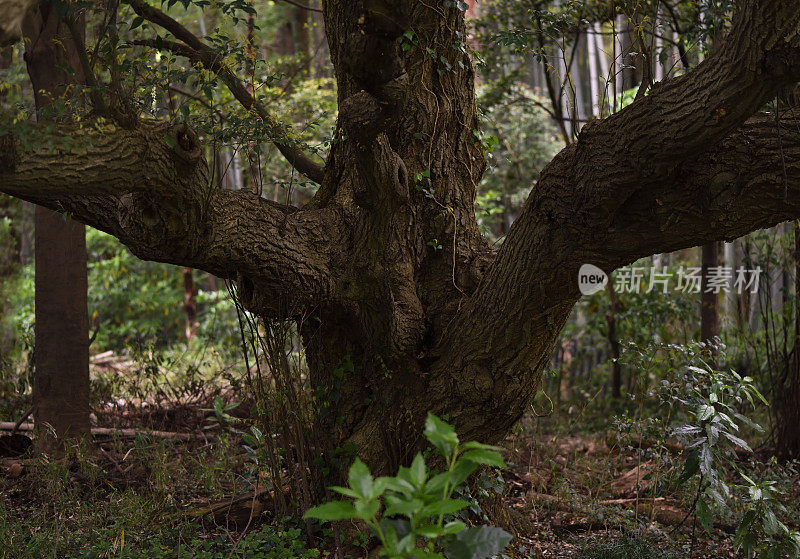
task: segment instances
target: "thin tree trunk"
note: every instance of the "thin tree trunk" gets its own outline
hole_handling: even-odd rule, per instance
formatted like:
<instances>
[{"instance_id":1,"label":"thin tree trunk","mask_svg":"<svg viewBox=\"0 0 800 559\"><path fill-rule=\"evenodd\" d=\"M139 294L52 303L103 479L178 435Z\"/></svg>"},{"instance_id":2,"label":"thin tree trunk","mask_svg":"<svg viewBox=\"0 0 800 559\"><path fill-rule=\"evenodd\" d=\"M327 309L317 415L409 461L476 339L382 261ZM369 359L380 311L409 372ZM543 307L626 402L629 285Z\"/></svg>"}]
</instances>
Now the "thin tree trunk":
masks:
<instances>
[{"instance_id":1,"label":"thin tree trunk","mask_svg":"<svg viewBox=\"0 0 800 559\"><path fill-rule=\"evenodd\" d=\"M586 37L590 87L591 107L591 115L596 116L600 114L600 88L598 66L597 37L596 32L596 28L592 28L593 32L587 33Z\"/></svg>"},{"instance_id":2,"label":"thin tree trunk","mask_svg":"<svg viewBox=\"0 0 800 559\"><path fill-rule=\"evenodd\" d=\"M599 110L598 116L604 115L609 102L609 84L613 82L610 72L610 66L605 43L602 35L603 29L601 23L595 23L595 43L600 66L600 75L603 85L601 99L598 104Z\"/></svg>"},{"instance_id":3,"label":"thin tree trunk","mask_svg":"<svg viewBox=\"0 0 800 559\"><path fill-rule=\"evenodd\" d=\"M735 326L736 322L737 296L736 290L732 286L730 290L724 294L724 314L726 326L731 327ZM731 242L725 242L723 251L724 257L724 265L731 270L732 276L735 279L737 266L736 257L736 241Z\"/></svg>"},{"instance_id":4,"label":"thin tree trunk","mask_svg":"<svg viewBox=\"0 0 800 559\"><path fill-rule=\"evenodd\" d=\"M197 318L197 304L196 300L197 290L194 280L194 272L192 268L183 267L184 302L183 305L187 320L185 333L188 342L196 335L198 325Z\"/></svg>"},{"instance_id":5,"label":"thin tree trunk","mask_svg":"<svg viewBox=\"0 0 800 559\"><path fill-rule=\"evenodd\" d=\"M800 221L795 220L793 224L794 244L794 252L793 256L794 264L794 332L793 349L790 355L790 361L787 367L787 377L784 381L780 408L777 418L776 439L777 453L781 456L788 459L795 459L800 458ZM800 86L786 87L779 95L780 102L791 108L797 108L800 104ZM788 280L784 289L788 292Z\"/></svg>"},{"instance_id":6,"label":"thin tree trunk","mask_svg":"<svg viewBox=\"0 0 800 559\"><path fill-rule=\"evenodd\" d=\"M786 459L800 458L800 222L794 222L794 254L795 268L794 289L795 293L794 302L794 331L793 350L791 354L791 360L787 367L787 377L779 393L778 410L776 417L776 450L778 455Z\"/></svg>"},{"instance_id":7,"label":"thin tree trunk","mask_svg":"<svg viewBox=\"0 0 800 559\"><path fill-rule=\"evenodd\" d=\"M613 282L610 277L607 286L610 302L609 311L606 317L607 326L608 326L607 336L611 353L612 364L611 379L611 388L612 396L615 400L621 398L622 377L621 366L619 362L620 354L620 346L616 331L617 323L616 317L619 311L619 301L615 290Z\"/></svg>"},{"instance_id":8,"label":"thin tree trunk","mask_svg":"<svg viewBox=\"0 0 800 559\"><path fill-rule=\"evenodd\" d=\"M87 299L87 261L84 225L38 205L35 210L35 341L34 415L43 448L49 448L56 444L51 434L60 439L66 437L83 437L89 433L89 345ZM75 79L82 80L76 46L70 36L66 25L57 14L53 4L42 2L37 11L25 24L26 46L25 60L34 90L37 114L41 117L47 106L66 92L64 86ZM64 70L64 66L75 69L74 76Z\"/></svg>"},{"instance_id":9,"label":"thin tree trunk","mask_svg":"<svg viewBox=\"0 0 800 559\"><path fill-rule=\"evenodd\" d=\"M749 326L752 313L752 297L750 291L744 288L738 298L737 313L737 325L740 330ZM751 257L750 242L745 238L741 240L739 247L739 252L737 260L745 267L753 268Z\"/></svg>"},{"instance_id":10,"label":"thin tree trunk","mask_svg":"<svg viewBox=\"0 0 800 559\"><path fill-rule=\"evenodd\" d=\"M701 288L701 341L708 343L712 343L719 334L718 299L718 294L713 292L708 283L710 271L711 269L719 266L719 249L717 241L702 246L702 264L701 271L702 275ZM711 348L712 354L716 355L716 346Z\"/></svg>"},{"instance_id":11,"label":"thin tree trunk","mask_svg":"<svg viewBox=\"0 0 800 559\"><path fill-rule=\"evenodd\" d=\"M570 340L566 340L562 342L563 353L562 364L560 370L558 397L558 402L561 403L569 401L571 394L571 381L574 353L574 341Z\"/></svg>"},{"instance_id":12,"label":"thin tree trunk","mask_svg":"<svg viewBox=\"0 0 800 559\"><path fill-rule=\"evenodd\" d=\"M304 65L306 60L310 55L310 41L309 18L309 11L300 7L293 7L293 16L296 40L296 54L302 55L302 62Z\"/></svg>"},{"instance_id":13,"label":"thin tree trunk","mask_svg":"<svg viewBox=\"0 0 800 559\"><path fill-rule=\"evenodd\" d=\"M654 82L661 82L665 77L665 70L664 65L662 62L662 53L664 50L664 42L661 35L665 30L659 28L659 23L661 19L660 9L653 23L653 32L659 36L654 37L653 67L654 67Z\"/></svg>"},{"instance_id":14,"label":"thin tree trunk","mask_svg":"<svg viewBox=\"0 0 800 559\"><path fill-rule=\"evenodd\" d=\"M20 261L20 250L19 233L17 227L19 220L17 215L19 212L19 201L7 195L0 195L0 219L14 217L11 233L4 243L0 245L0 291L2 287L3 278L12 275L18 266ZM6 70L11 66L13 52L11 47L0 49L0 70ZM0 106L5 101L6 93L0 89ZM2 303L0 300L0 317L2 317L3 309Z\"/></svg>"}]
</instances>

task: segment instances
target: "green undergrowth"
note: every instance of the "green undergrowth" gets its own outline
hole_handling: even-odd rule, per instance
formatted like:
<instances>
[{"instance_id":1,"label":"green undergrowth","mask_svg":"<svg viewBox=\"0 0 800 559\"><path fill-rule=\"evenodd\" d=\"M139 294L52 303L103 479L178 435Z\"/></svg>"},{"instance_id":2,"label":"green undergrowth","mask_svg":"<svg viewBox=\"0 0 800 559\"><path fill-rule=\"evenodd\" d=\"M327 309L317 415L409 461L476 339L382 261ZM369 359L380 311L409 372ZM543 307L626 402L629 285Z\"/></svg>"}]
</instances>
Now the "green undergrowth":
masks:
<instances>
[{"instance_id":1,"label":"green undergrowth","mask_svg":"<svg viewBox=\"0 0 800 559\"><path fill-rule=\"evenodd\" d=\"M22 461L24 471L0 479L0 559L141 557L156 558L212 558L245 557L257 559L304 559L325 556L322 552L307 546L303 524L286 520L254 521L246 534L229 531L208 518L198 519L191 513L208 503L246 492L253 485L246 468L238 457L238 449L222 437L212 445L191 448L143 439L104 446L105 452L97 449L72 451L67 459L57 461L41 456ZM120 465L117 469L109 455Z\"/></svg>"},{"instance_id":2,"label":"green undergrowth","mask_svg":"<svg viewBox=\"0 0 800 559\"><path fill-rule=\"evenodd\" d=\"M638 533L629 533L613 541L606 541L591 543L582 548L576 559L679 559L683 556L662 541L658 541Z\"/></svg>"}]
</instances>

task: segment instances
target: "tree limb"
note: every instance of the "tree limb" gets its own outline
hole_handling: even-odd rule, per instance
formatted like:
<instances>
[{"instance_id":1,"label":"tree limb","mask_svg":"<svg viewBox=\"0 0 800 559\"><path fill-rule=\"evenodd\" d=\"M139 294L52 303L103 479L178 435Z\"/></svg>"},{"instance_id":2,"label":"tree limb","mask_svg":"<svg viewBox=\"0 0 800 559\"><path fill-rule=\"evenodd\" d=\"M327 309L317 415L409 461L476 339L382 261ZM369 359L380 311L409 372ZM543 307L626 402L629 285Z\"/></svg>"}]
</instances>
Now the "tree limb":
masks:
<instances>
[{"instance_id":1,"label":"tree limb","mask_svg":"<svg viewBox=\"0 0 800 559\"><path fill-rule=\"evenodd\" d=\"M762 120L741 129L739 140L749 142L747 157L762 157L771 170L767 175L756 159L745 161L756 169L741 181L729 167L735 162L719 150L730 149L738 136L731 136L783 86L800 79L800 14L795 0L746 1L732 32L720 50L689 73L656 86L650 94L608 118L585 125L576 142L563 150L545 169L475 294L463 304L433 352L433 390L458 390L458 377L463 373L486 384L480 392L499 396L514 391L533 394L558 334L579 296L578 271L583 262L607 267L606 271L642 256L738 235L800 215L800 193L796 182L785 187L776 158L774 134ZM511 426L525 409L494 408L490 397L485 405L497 416L497 427ZM693 166L697 177L683 186L674 182ZM787 136L783 140L784 149L800 149L800 139ZM453 419L469 431L472 419L467 415ZM793 155L785 153L790 178L794 172ZM629 224L632 218L648 221Z\"/></svg>"},{"instance_id":2,"label":"tree limb","mask_svg":"<svg viewBox=\"0 0 800 559\"><path fill-rule=\"evenodd\" d=\"M136 43L172 51L193 61L217 73L235 97L246 110L255 112L267 127L270 134L275 138L273 142L284 157L296 170L314 182L321 184L324 177L324 169L322 165L312 160L296 146L290 144L283 126L270 115L262 103L253 97L244 85L228 67L217 53L182 25L160 10L140 0L125 0L137 14L152 23L165 29L185 44L160 39L156 41L137 41Z\"/></svg>"},{"instance_id":3,"label":"tree limb","mask_svg":"<svg viewBox=\"0 0 800 559\"><path fill-rule=\"evenodd\" d=\"M715 241L729 241L756 230L800 217L800 113L796 112L776 121L774 114L755 115L733 134L712 149L682 163L665 180L636 192L624 202L609 229L601 259L608 270L614 269L655 253L669 252Z\"/></svg>"},{"instance_id":4,"label":"tree limb","mask_svg":"<svg viewBox=\"0 0 800 559\"><path fill-rule=\"evenodd\" d=\"M184 124L172 125L163 122L146 121L130 131L97 122L88 126L58 125L52 130L36 124L11 146L6 135L4 151L18 150L0 160L0 191L49 208L116 236L142 259L193 267L239 282L243 303L248 309L270 316L282 317L298 315L329 295L332 257L342 242L337 214L325 209L301 211L263 199L254 193L213 188L203 151L194 132Z\"/></svg>"},{"instance_id":5,"label":"tree limb","mask_svg":"<svg viewBox=\"0 0 800 559\"><path fill-rule=\"evenodd\" d=\"M299 8L309 11L321 13L324 11L321 9L301 4L302 3L297 2L294 0L281 0Z\"/></svg>"}]
</instances>

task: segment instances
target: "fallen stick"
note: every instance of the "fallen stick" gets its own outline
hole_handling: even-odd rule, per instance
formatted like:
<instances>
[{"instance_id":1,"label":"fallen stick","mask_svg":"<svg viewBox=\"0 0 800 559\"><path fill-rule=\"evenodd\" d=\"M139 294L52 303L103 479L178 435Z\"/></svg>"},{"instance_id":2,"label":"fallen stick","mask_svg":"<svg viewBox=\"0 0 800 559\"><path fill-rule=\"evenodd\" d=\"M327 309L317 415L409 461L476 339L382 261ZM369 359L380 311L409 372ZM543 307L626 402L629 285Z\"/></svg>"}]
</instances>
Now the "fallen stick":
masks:
<instances>
[{"instance_id":1,"label":"fallen stick","mask_svg":"<svg viewBox=\"0 0 800 559\"><path fill-rule=\"evenodd\" d=\"M14 435L27 418L33 413L34 408L32 405L20 418L14 425L11 431L11 435Z\"/></svg>"},{"instance_id":2,"label":"fallen stick","mask_svg":"<svg viewBox=\"0 0 800 559\"><path fill-rule=\"evenodd\" d=\"M127 428L126 429L96 427L91 429L92 436L111 436L116 435L126 437L134 437L138 435L144 435L156 438L160 438L182 440L189 441L187 440L207 439L207 434L183 433ZM20 431L34 431L34 423L22 423L15 428ZM0 422L0 429L5 431L14 430L16 424L13 422Z\"/></svg>"}]
</instances>

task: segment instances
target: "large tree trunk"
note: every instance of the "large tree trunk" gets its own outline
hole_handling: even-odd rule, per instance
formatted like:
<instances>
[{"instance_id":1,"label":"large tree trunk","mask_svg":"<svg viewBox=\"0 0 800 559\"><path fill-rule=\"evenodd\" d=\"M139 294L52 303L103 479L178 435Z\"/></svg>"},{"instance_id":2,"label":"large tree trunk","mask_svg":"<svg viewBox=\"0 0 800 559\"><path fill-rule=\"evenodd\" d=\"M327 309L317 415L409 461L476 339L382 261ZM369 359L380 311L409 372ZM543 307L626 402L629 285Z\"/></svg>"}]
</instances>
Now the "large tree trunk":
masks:
<instances>
[{"instance_id":1,"label":"large tree trunk","mask_svg":"<svg viewBox=\"0 0 800 559\"><path fill-rule=\"evenodd\" d=\"M39 441L45 448L53 445L52 434L59 439L80 437L89 434L89 345L87 299L87 258L85 240L85 226L45 207L37 206L35 212L35 335L34 416L40 435ZM76 46L52 3L42 2L35 15L25 22L24 30L27 39L25 57L34 91L37 111L41 118L45 109L67 93L66 85L82 77L70 75L64 68L79 68Z\"/></svg>"},{"instance_id":2,"label":"large tree trunk","mask_svg":"<svg viewBox=\"0 0 800 559\"><path fill-rule=\"evenodd\" d=\"M339 113L337 136L323 169L276 133L276 144L299 171L322 184L312 203L300 209L268 201L249 191L209 190L208 171L198 139L186 125L148 122L111 130L84 129L81 151L20 148L0 163L0 189L51 207L64 207L80 219L117 236L140 257L199 268L236 282L242 304L266 320L291 318L299 322L314 387L329 397L334 420L324 424L334 446L351 445L376 471L385 472L411 457L420 443L421 426L428 411L448 416L464 438L496 443L529 407L561 329L580 294L577 278L582 263L593 263L609 272L642 257L735 237L800 215L800 116L784 115L790 124L777 133L774 115L750 117L785 84L800 78L800 39L795 32L800 20L794 0L747 3L724 48L687 74L655 86L650 93L605 120L588 123L576 139L547 166L499 250L480 236L474 213L475 190L484 169L484 155L474 133L477 127L472 61L458 46L465 36L464 14L458 8L406 0L326 0L323 5L326 31L338 83ZM126 0L138 14L172 32L180 44L159 44L217 71L236 98L276 130L280 129L199 39L141 0ZM396 39L411 28L419 44L404 52ZM349 358L355 369L337 377ZM60 135L78 133L66 125Z\"/></svg>"}]
</instances>

